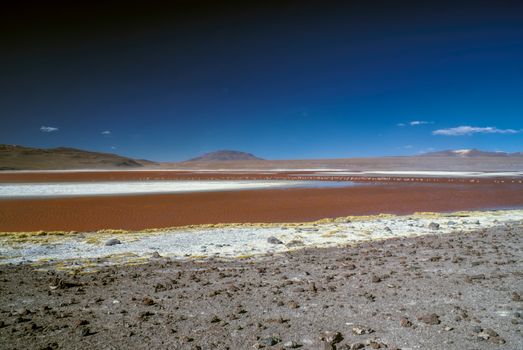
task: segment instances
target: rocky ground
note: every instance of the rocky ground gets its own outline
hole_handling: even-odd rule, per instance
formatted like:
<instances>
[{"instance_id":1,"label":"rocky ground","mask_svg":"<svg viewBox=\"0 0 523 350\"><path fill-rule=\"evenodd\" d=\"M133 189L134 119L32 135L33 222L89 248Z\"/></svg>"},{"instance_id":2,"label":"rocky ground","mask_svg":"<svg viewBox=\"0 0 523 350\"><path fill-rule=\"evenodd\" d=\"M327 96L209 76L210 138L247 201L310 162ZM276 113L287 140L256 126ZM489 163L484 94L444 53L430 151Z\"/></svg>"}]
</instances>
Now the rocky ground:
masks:
<instances>
[{"instance_id":1,"label":"rocky ground","mask_svg":"<svg viewBox=\"0 0 523 350\"><path fill-rule=\"evenodd\" d=\"M518 222L473 232L433 235L414 238L397 238L340 248L308 249L258 258L234 260L177 261L157 256L146 265L106 267L95 273L57 271L54 266L0 265L0 349L244 349L255 348L278 349L522 349L523 343L523 224Z\"/></svg>"}]
</instances>

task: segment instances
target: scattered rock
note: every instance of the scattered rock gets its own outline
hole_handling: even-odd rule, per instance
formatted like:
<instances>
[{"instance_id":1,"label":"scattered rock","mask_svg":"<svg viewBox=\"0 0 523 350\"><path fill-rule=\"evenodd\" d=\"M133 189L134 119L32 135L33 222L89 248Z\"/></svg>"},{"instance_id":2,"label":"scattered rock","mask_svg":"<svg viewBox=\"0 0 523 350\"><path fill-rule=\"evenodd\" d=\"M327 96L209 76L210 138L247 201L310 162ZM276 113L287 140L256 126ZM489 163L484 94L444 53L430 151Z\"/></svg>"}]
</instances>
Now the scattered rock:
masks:
<instances>
[{"instance_id":1,"label":"scattered rock","mask_svg":"<svg viewBox=\"0 0 523 350\"><path fill-rule=\"evenodd\" d=\"M269 336L271 337L265 337L258 340L258 344L262 346L272 346L278 344L281 340L278 338L274 336Z\"/></svg>"},{"instance_id":2,"label":"scattered rock","mask_svg":"<svg viewBox=\"0 0 523 350\"><path fill-rule=\"evenodd\" d=\"M288 305L288 307L292 309L296 309L300 307L298 303L294 301L290 301Z\"/></svg>"},{"instance_id":3,"label":"scattered rock","mask_svg":"<svg viewBox=\"0 0 523 350\"><path fill-rule=\"evenodd\" d=\"M373 333L375 331L369 327L363 326L359 325L361 326L354 326L352 329L353 334L357 335L361 335Z\"/></svg>"},{"instance_id":4,"label":"scattered rock","mask_svg":"<svg viewBox=\"0 0 523 350\"><path fill-rule=\"evenodd\" d=\"M382 281L382 280L379 276L375 275L373 275L371 279L372 283L378 283Z\"/></svg>"},{"instance_id":5,"label":"scattered rock","mask_svg":"<svg viewBox=\"0 0 523 350\"><path fill-rule=\"evenodd\" d=\"M384 349L388 347L385 343L380 342L373 340L371 340L367 342L367 345L372 349Z\"/></svg>"},{"instance_id":6,"label":"scattered rock","mask_svg":"<svg viewBox=\"0 0 523 350\"><path fill-rule=\"evenodd\" d=\"M85 320L81 319L83 320L78 320L75 322L75 326L78 327L83 326L88 324L90 323L86 320Z\"/></svg>"},{"instance_id":7,"label":"scattered rock","mask_svg":"<svg viewBox=\"0 0 523 350\"><path fill-rule=\"evenodd\" d=\"M434 230L438 230L440 228L440 224L433 222L431 222L428 226L429 229Z\"/></svg>"},{"instance_id":8,"label":"scattered rock","mask_svg":"<svg viewBox=\"0 0 523 350\"><path fill-rule=\"evenodd\" d=\"M482 332L482 328L481 327L476 325L477 326L473 326L472 330L474 333L478 333Z\"/></svg>"},{"instance_id":9,"label":"scattered rock","mask_svg":"<svg viewBox=\"0 0 523 350\"><path fill-rule=\"evenodd\" d=\"M267 242L271 244L283 244L283 242L277 238L273 236L272 236L268 238L267 237Z\"/></svg>"},{"instance_id":10,"label":"scattered rock","mask_svg":"<svg viewBox=\"0 0 523 350\"><path fill-rule=\"evenodd\" d=\"M151 258L156 259L162 258L162 256L156 251L152 253Z\"/></svg>"},{"instance_id":11,"label":"scattered rock","mask_svg":"<svg viewBox=\"0 0 523 350\"><path fill-rule=\"evenodd\" d=\"M113 238L110 239L105 242L105 246L112 246L120 244L122 244L122 243L119 239Z\"/></svg>"},{"instance_id":12,"label":"scattered rock","mask_svg":"<svg viewBox=\"0 0 523 350\"><path fill-rule=\"evenodd\" d=\"M65 289L74 287L79 286L79 284L70 282L68 282L60 278L56 277L50 280L50 284L49 285L50 289L54 290L57 289Z\"/></svg>"},{"instance_id":13,"label":"scattered rock","mask_svg":"<svg viewBox=\"0 0 523 350\"><path fill-rule=\"evenodd\" d=\"M418 319L426 324L431 325L436 325L441 323L441 322L438 315L434 313L430 314L423 315L418 317Z\"/></svg>"},{"instance_id":14,"label":"scattered rock","mask_svg":"<svg viewBox=\"0 0 523 350\"><path fill-rule=\"evenodd\" d=\"M155 301L152 299L148 297L144 297L142 300L142 303L147 306L150 306L155 305Z\"/></svg>"},{"instance_id":15,"label":"scattered rock","mask_svg":"<svg viewBox=\"0 0 523 350\"><path fill-rule=\"evenodd\" d=\"M320 338L321 340L330 344L334 344L338 343L343 340L343 337L340 332L330 331L323 331Z\"/></svg>"},{"instance_id":16,"label":"scattered rock","mask_svg":"<svg viewBox=\"0 0 523 350\"><path fill-rule=\"evenodd\" d=\"M88 336L94 334L89 328L85 327L83 327L80 331L80 335L83 337Z\"/></svg>"},{"instance_id":17,"label":"scattered rock","mask_svg":"<svg viewBox=\"0 0 523 350\"><path fill-rule=\"evenodd\" d=\"M154 313L147 311L143 311L145 312L140 312L137 318L140 321L146 321L150 318L149 317L154 315Z\"/></svg>"},{"instance_id":18,"label":"scattered rock","mask_svg":"<svg viewBox=\"0 0 523 350\"><path fill-rule=\"evenodd\" d=\"M285 348L293 349L296 348L300 348L302 345L294 341L288 341L283 344L284 349Z\"/></svg>"},{"instance_id":19,"label":"scattered rock","mask_svg":"<svg viewBox=\"0 0 523 350\"><path fill-rule=\"evenodd\" d=\"M515 292L513 292L512 295L512 300L515 301L519 302L523 300L522 299L519 293Z\"/></svg>"},{"instance_id":20,"label":"scattered rock","mask_svg":"<svg viewBox=\"0 0 523 350\"><path fill-rule=\"evenodd\" d=\"M402 317L400 320L400 325L403 327L410 327L412 326L412 322L407 318L406 317Z\"/></svg>"}]
</instances>

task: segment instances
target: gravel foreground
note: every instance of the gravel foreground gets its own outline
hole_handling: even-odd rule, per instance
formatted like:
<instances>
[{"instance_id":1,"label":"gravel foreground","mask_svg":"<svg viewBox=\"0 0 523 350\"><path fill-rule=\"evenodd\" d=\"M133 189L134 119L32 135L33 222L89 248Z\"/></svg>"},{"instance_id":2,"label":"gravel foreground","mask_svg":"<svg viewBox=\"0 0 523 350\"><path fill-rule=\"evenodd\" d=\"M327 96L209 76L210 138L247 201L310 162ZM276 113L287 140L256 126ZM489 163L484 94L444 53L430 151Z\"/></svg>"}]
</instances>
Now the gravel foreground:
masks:
<instances>
[{"instance_id":1,"label":"gravel foreground","mask_svg":"<svg viewBox=\"0 0 523 350\"><path fill-rule=\"evenodd\" d=\"M457 233L366 242L343 248L311 248L255 258L232 260L177 261L157 256L145 265L105 267L94 273L72 273L58 270L52 265L36 266L26 265L0 265L0 349L7 349L283 349L291 348L312 349L523 349L523 225L520 221L469 233Z\"/></svg>"}]
</instances>

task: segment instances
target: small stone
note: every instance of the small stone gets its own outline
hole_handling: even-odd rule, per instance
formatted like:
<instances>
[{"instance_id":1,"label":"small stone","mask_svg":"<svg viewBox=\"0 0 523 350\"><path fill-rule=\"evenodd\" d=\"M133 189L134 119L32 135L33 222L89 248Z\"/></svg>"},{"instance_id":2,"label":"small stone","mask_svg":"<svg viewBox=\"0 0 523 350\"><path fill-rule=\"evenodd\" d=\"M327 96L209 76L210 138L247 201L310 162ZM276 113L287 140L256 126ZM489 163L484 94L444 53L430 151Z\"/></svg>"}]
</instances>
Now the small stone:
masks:
<instances>
[{"instance_id":1,"label":"small stone","mask_svg":"<svg viewBox=\"0 0 523 350\"><path fill-rule=\"evenodd\" d=\"M429 325L435 325L440 324L439 316L437 314L433 313L432 314L428 314L418 317L418 321L419 320Z\"/></svg>"},{"instance_id":2,"label":"small stone","mask_svg":"<svg viewBox=\"0 0 523 350\"><path fill-rule=\"evenodd\" d=\"M115 238L112 238L110 239L105 242L105 246L112 246L120 244L121 244L123 243L119 240Z\"/></svg>"},{"instance_id":3,"label":"small stone","mask_svg":"<svg viewBox=\"0 0 523 350\"><path fill-rule=\"evenodd\" d=\"M30 310L26 308L23 308L19 310L18 309L17 313L22 316L26 316L32 313L31 312Z\"/></svg>"},{"instance_id":4,"label":"small stone","mask_svg":"<svg viewBox=\"0 0 523 350\"><path fill-rule=\"evenodd\" d=\"M504 339L498 336L494 336L496 337L491 337L489 340L489 342L497 344L504 344L507 342Z\"/></svg>"},{"instance_id":5,"label":"small stone","mask_svg":"<svg viewBox=\"0 0 523 350\"><path fill-rule=\"evenodd\" d=\"M373 275L371 279L372 283L378 283L382 281L380 277L375 275Z\"/></svg>"},{"instance_id":6,"label":"small stone","mask_svg":"<svg viewBox=\"0 0 523 350\"><path fill-rule=\"evenodd\" d=\"M513 292L512 295L512 300L515 301L522 301L522 299L520 295L516 292Z\"/></svg>"},{"instance_id":7,"label":"small stone","mask_svg":"<svg viewBox=\"0 0 523 350\"><path fill-rule=\"evenodd\" d=\"M406 317L402 317L400 320L400 325L403 327L410 327L412 326L412 322L407 318Z\"/></svg>"},{"instance_id":8,"label":"small stone","mask_svg":"<svg viewBox=\"0 0 523 350\"><path fill-rule=\"evenodd\" d=\"M82 326L89 324L90 323L86 320L77 320L75 323L76 328L77 327Z\"/></svg>"},{"instance_id":9,"label":"small stone","mask_svg":"<svg viewBox=\"0 0 523 350\"><path fill-rule=\"evenodd\" d=\"M355 326L352 328L352 332L356 335L358 335L369 334L374 332L374 330L369 327L363 326Z\"/></svg>"},{"instance_id":10,"label":"small stone","mask_svg":"<svg viewBox=\"0 0 523 350\"><path fill-rule=\"evenodd\" d=\"M300 306L297 302L293 301L290 301L288 305L288 307L292 309L296 309L300 307Z\"/></svg>"},{"instance_id":11,"label":"small stone","mask_svg":"<svg viewBox=\"0 0 523 350\"><path fill-rule=\"evenodd\" d=\"M350 350L357 350L362 349L366 346L362 343L355 343L350 346Z\"/></svg>"},{"instance_id":12,"label":"small stone","mask_svg":"<svg viewBox=\"0 0 523 350\"><path fill-rule=\"evenodd\" d=\"M142 303L147 306L151 306L155 304L155 301L152 299L148 297L144 297L142 300Z\"/></svg>"},{"instance_id":13,"label":"small stone","mask_svg":"<svg viewBox=\"0 0 523 350\"><path fill-rule=\"evenodd\" d=\"M447 331L451 331L455 328L448 326L447 326L443 328L445 329L443 330Z\"/></svg>"},{"instance_id":14,"label":"small stone","mask_svg":"<svg viewBox=\"0 0 523 350\"><path fill-rule=\"evenodd\" d=\"M441 226L437 223L433 222L431 222L428 226L429 229L434 230L438 230L440 227Z\"/></svg>"},{"instance_id":15,"label":"small stone","mask_svg":"<svg viewBox=\"0 0 523 350\"><path fill-rule=\"evenodd\" d=\"M90 330L89 328L85 327L86 328L82 328L80 332L80 335L84 337L93 334Z\"/></svg>"},{"instance_id":16,"label":"small stone","mask_svg":"<svg viewBox=\"0 0 523 350\"><path fill-rule=\"evenodd\" d=\"M476 325L477 326L473 326L472 330L474 333L478 333L482 332L482 328L481 327Z\"/></svg>"},{"instance_id":17,"label":"small stone","mask_svg":"<svg viewBox=\"0 0 523 350\"><path fill-rule=\"evenodd\" d=\"M79 286L79 284L68 282L60 278L56 277L50 280L49 288L52 290L61 289L65 289L74 287Z\"/></svg>"},{"instance_id":18,"label":"small stone","mask_svg":"<svg viewBox=\"0 0 523 350\"><path fill-rule=\"evenodd\" d=\"M477 333L477 337L482 339L484 340L488 340L490 337L491 336L487 333L482 331L482 332Z\"/></svg>"},{"instance_id":19,"label":"small stone","mask_svg":"<svg viewBox=\"0 0 523 350\"><path fill-rule=\"evenodd\" d=\"M145 312L140 312L137 318L140 321L146 321L148 320L150 316L154 315L154 313L147 311L143 311Z\"/></svg>"},{"instance_id":20,"label":"small stone","mask_svg":"<svg viewBox=\"0 0 523 350\"><path fill-rule=\"evenodd\" d=\"M292 349L301 347L302 345L294 341L288 341L283 344L284 349L285 348L289 348Z\"/></svg>"},{"instance_id":21,"label":"small stone","mask_svg":"<svg viewBox=\"0 0 523 350\"><path fill-rule=\"evenodd\" d=\"M495 331L489 328L487 330L486 328L483 332L488 334L491 337L497 337L498 335Z\"/></svg>"},{"instance_id":22,"label":"small stone","mask_svg":"<svg viewBox=\"0 0 523 350\"><path fill-rule=\"evenodd\" d=\"M268 337L262 338L258 340L258 344L264 346L272 346L277 344L281 341L279 338L272 336L270 337Z\"/></svg>"},{"instance_id":23,"label":"small stone","mask_svg":"<svg viewBox=\"0 0 523 350\"><path fill-rule=\"evenodd\" d=\"M267 239L267 241L268 243L273 244L283 244L283 242L277 238L273 236L272 236Z\"/></svg>"},{"instance_id":24,"label":"small stone","mask_svg":"<svg viewBox=\"0 0 523 350\"><path fill-rule=\"evenodd\" d=\"M218 316L214 315L211 319L210 322L213 323L217 323L221 321L221 320Z\"/></svg>"},{"instance_id":25,"label":"small stone","mask_svg":"<svg viewBox=\"0 0 523 350\"><path fill-rule=\"evenodd\" d=\"M373 349L380 349L387 348L387 345L383 343L373 340L371 340L368 342L368 346Z\"/></svg>"},{"instance_id":26,"label":"small stone","mask_svg":"<svg viewBox=\"0 0 523 350\"><path fill-rule=\"evenodd\" d=\"M330 344L334 344L338 343L343 340L343 337L340 332L328 331L324 331L321 335L321 340L326 342Z\"/></svg>"},{"instance_id":27,"label":"small stone","mask_svg":"<svg viewBox=\"0 0 523 350\"><path fill-rule=\"evenodd\" d=\"M156 251L152 253L151 258L156 259L162 258L162 256Z\"/></svg>"}]
</instances>

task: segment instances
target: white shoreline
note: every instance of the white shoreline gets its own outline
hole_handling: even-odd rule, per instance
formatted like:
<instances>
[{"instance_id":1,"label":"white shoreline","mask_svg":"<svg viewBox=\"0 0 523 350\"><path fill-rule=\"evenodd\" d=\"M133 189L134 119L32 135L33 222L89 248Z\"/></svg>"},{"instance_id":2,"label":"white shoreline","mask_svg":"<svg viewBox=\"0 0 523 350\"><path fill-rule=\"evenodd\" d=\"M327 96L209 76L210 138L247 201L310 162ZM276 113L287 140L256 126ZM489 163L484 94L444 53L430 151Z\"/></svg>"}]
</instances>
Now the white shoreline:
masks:
<instances>
[{"instance_id":1,"label":"white shoreline","mask_svg":"<svg viewBox=\"0 0 523 350\"><path fill-rule=\"evenodd\" d=\"M164 257L176 259L219 257L224 258L235 258L282 252L309 247L322 247L341 246L364 241L438 234L448 234L454 232L466 233L507 224L520 226L523 222L523 210L501 210L497 211L479 211L442 214L426 213L403 216L390 215L365 217L352 217L297 224L258 224L201 226L192 228L167 229L154 231L122 232L118 231L64 234L60 235L33 235L30 240L19 239L16 233L0 236L0 264L46 262L50 260L74 267L87 263L84 259L107 258L106 263L115 264L147 261L155 251ZM104 242L113 238L120 240L121 244L106 246ZM269 236L277 238L283 244L273 244L268 241ZM435 223L440 226L435 229Z\"/></svg>"},{"instance_id":2,"label":"white shoreline","mask_svg":"<svg viewBox=\"0 0 523 350\"><path fill-rule=\"evenodd\" d=\"M319 187L353 186L356 184L348 181L338 182L276 180L243 180L239 181L223 180L155 180L151 181L121 181L85 182L25 183L12 183L0 184L0 199L17 198L38 198L61 197L106 195L156 194L199 192L227 191L273 189Z\"/></svg>"}]
</instances>

